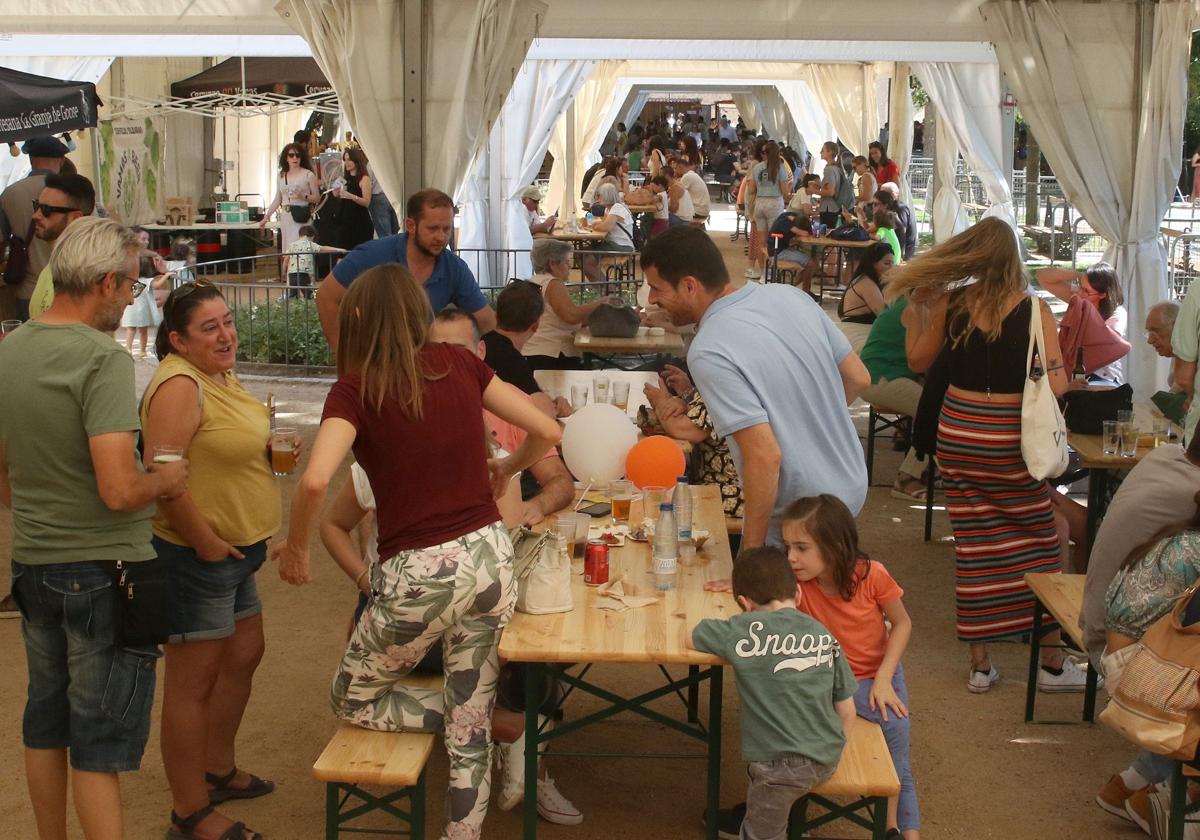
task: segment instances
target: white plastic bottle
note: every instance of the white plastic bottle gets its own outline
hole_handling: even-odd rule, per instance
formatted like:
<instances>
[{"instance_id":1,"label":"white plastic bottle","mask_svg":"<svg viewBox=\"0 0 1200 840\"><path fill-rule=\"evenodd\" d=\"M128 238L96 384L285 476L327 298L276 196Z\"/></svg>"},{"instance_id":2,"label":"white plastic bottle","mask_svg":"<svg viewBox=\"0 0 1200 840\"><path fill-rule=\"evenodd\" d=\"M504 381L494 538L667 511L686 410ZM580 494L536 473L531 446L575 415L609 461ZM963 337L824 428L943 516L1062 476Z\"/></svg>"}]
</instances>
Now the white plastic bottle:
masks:
<instances>
[{"instance_id":1,"label":"white plastic bottle","mask_svg":"<svg viewBox=\"0 0 1200 840\"><path fill-rule=\"evenodd\" d=\"M674 588L677 569L677 537L673 506L669 503L662 503L660 507L660 516L656 527L653 548L653 559L655 586L658 591L668 591Z\"/></svg>"},{"instance_id":2,"label":"white plastic bottle","mask_svg":"<svg viewBox=\"0 0 1200 840\"><path fill-rule=\"evenodd\" d=\"M691 489L688 485L688 476L680 475L676 482L676 486L671 500L679 543L679 559L686 563L690 563L696 556L696 544L691 539Z\"/></svg>"}]
</instances>

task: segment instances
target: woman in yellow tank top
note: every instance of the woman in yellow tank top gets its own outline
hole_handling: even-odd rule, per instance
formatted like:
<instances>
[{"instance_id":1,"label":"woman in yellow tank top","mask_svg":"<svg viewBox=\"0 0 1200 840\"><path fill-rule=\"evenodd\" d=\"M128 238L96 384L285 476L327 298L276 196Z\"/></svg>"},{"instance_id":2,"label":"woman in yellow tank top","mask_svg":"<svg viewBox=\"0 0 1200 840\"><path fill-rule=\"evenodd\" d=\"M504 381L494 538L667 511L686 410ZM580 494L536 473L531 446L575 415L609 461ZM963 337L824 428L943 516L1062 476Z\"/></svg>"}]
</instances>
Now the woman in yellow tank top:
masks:
<instances>
[{"instance_id":1,"label":"woman in yellow tank top","mask_svg":"<svg viewBox=\"0 0 1200 840\"><path fill-rule=\"evenodd\" d=\"M266 406L243 388L233 373L238 337L226 302L216 287L203 281L180 286L167 299L155 346L160 364L144 395L141 408L145 457L150 462L157 446L182 449L193 466L187 492L171 501L160 500L153 524L153 545L169 567L171 638L165 649L166 671L162 719L162 754L173 796L169 838L221 836L236 825L230 837L258 838L258 834L213 810L222 801L268 795L275 785L236 768L234 740L264 646L261 606L254 577L266 556L267 539L281 526L280 492L268 459L269 419Z\"/></svg>"}]
</instances>

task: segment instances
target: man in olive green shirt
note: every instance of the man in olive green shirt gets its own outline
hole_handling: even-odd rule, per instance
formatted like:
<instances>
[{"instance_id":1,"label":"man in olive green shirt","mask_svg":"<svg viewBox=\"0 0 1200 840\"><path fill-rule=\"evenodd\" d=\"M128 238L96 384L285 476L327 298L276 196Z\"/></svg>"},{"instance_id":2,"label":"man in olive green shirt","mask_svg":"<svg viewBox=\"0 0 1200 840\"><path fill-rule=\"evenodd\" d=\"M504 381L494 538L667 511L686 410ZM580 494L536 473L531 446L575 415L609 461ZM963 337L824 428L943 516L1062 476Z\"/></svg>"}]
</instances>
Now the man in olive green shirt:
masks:
<instances>
[{"instance_id":1,"label":"man in olive green shirt","mask_svg":"<svg viewBox=\"0 0 1200 840\"><path fill-rule=\"evenodd\" d=\"M103 332L116 328L125 309L142 289L137 280L139 241L128 229L108 219L86 218L73 223L60 238L49 260L57 294L50 309L0 340L0 503L13 511L13 594L21 609L28 670L28 698L22 724L27 783L40 836L58 836L66 818L68 764L77 814L86 838L123 835L118 772L138 769L149 731L158 647L127 647L118 640L113 592L115 561L137 563L151 559L150 520L155 498L173 498L185 491L186 460L142 471L134 442L139 429L132 358Z\"/></svg>"},{"instance_id":2,"label":"man in olive green shirt","mask_svg":"<svg viewBox=\"0 0 1200 840\"><path fill-rule=\"evenodd\" d=\"M95 193L93 185L86 177L76 174L71 175L51 174L46 177L44 187L39 195L33 218L36 238L46 243L51 250L68 225L80 218L93 215L95 204ZM49 263L39 273L29 304L29 318L37 318L50 307L55 297Z\"/></svg>"}]
</instances>

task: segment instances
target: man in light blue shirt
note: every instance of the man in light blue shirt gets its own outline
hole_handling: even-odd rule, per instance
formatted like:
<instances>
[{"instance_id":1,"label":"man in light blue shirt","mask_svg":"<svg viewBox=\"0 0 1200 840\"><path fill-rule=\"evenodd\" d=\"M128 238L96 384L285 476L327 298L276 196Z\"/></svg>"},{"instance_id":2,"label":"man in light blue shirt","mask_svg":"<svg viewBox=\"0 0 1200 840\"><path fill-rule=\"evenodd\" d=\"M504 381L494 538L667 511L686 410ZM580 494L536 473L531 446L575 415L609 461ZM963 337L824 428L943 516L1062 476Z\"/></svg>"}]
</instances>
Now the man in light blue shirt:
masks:
<instances>
[{"instance_id":1,"label":"man in light blue shirt","mask_svg":"<svg viewBox=\"0 0 1200 840\"><path fill-rule=\"evenodd\" d=\"M786 285L732 287L721 254L704 231L688 226L672 229L647 243L642 258L651 302L666 310L674 324L699 324L687 357L691 377L705 401L717 435L727 437L741 479L745 501L742 547L753 548L768 542L782 546L778 520L784 508L797 498L827 493L837 496L857 515L866 498L867 483L863 452L847 408L871 383L870 375L848 341L806 293Z\"/></svg>"},{"instance_id":2,"label":"man in light blue shirt","mask_svg":"<svg viewBox=\"0 0 1200 840\"><path fill-rule=\"evenodd\" d=\"M466 263L447 248L453 228L453 201L446 193L428 188L416 193L406 203L405 233L365 242L349 253L322 282L317 291L316 302L321 325L331 349L336 352L338 341L338 310L347 288L363 272L380 265L396 263L407 268L424 287L435 313L451 304L474 315L482 333L490 332L496 326L496 317Z\"/></svg>"}]
</instances>

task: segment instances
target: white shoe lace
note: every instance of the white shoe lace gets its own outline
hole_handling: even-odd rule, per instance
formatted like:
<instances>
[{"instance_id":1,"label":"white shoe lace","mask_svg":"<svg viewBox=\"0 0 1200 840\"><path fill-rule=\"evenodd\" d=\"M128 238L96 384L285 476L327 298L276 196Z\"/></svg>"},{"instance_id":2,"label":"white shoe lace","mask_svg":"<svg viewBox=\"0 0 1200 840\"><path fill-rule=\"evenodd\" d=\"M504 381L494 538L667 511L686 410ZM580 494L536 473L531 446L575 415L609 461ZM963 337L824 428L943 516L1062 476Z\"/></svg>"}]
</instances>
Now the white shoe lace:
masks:
<instances>
[{"instance_id":1,"label":"white shoe lace","mask_svg":"<svg viewBox=\"0 0 1200 840\"><path fill-rule=\"evenodd\" d=\"M537 791L539 805L556 813L573 815L579 813L578 809L558 791L552 778L548 776L538 780Z\"/></svg>"}]
</instances>

